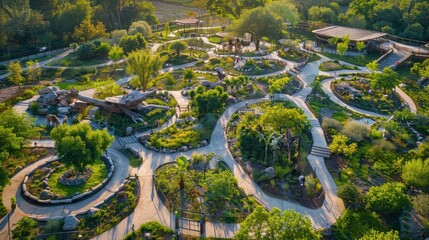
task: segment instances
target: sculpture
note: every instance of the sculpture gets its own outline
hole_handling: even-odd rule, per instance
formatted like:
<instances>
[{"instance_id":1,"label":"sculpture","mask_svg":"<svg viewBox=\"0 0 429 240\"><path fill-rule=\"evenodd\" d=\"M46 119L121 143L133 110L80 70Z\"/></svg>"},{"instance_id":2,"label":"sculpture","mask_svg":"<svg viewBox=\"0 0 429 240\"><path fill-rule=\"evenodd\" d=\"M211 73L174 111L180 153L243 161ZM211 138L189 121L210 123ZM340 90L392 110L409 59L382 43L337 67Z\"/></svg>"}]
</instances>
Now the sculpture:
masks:
<instances>
[{"instance_id":1,"label":"sculpture","mask_svg":"<svg viewBox=\"0 0 429 240\"><path fill-rule=\"evenodd\" d=\"M55 126L55 127L61 124L60 123L60 122L57 116L52 114L48 114L46 118L47 122L47 125L50 126Z\"/></svg>"},{"instance_id":2,"label":"sculpture","mask_svg":"<svg viewBox=\"0 0 429 240\"><path fill-rule=\"evenodd\" d=\"M156 94L156 90L146 92L142 93L138 91L132 91L125 95L116 96L112 97L108 97L104 100L97 99L85 96L80 95L78 91L72 88L68 94L71 97L95 106L97 106L111 112L116 113L123 113L129 116L135 123L140 122L144 122L143 116L133 110L139 111L145 109L149 109L160 108L168 110L171 108L167 106L149 104L144 104L142 101L151 95Z\"/></svg>"}]
</instances>

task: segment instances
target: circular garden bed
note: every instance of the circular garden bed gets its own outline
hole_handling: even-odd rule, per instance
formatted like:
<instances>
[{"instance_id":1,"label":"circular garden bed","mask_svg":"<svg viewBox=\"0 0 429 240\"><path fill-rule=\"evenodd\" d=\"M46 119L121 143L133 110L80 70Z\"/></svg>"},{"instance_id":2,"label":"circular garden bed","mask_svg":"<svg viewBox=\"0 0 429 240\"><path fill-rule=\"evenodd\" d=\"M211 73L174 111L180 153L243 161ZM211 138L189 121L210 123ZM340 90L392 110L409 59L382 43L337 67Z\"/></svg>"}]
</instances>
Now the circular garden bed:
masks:
<instances>
[{"instance_id":1,"label":"circular garden bed","mask_svg":"<svg viewBox=\"0 0 429 240\"><path fill-rule=\"evenodd\" d=\"M403 108L403 105L399 97L396 92L392 91L390 93L386 93L380 90L375 89L370 86L370 80L363 78L354 78L350 80L341 79L333 82L331 87L335 95L344 102L361 109L380 113L387 114L392 112Z\"/></svg>"},{"instance_id":2,"label":"circular garden bed","mask_svg":"<svg viewBox=\"0 0 429 240\"><path fill-rule=\"evenodd\" d=\"M22 188L24 197L25 198L30 201L42 204L59 204L70 203L82 200L94 194L107 184L112 176L115 168L112 159L108 157L104 158L87 165L86 169L79 173L67 167L57 159L54 159L28 173L25 177Z\"/></svg>"},{"instance_id":3,"label":"circular garden bed","mask_svg":"<svg viewBox=\"0 0 429 240\"><path fill-rule=\"evenodd\" d=\"M209 169L207 162L209 162L214 157L213 153L206 155L195 154L192 158L188 160L186 173L182 171L183 168L178 164L174 163L168 163L161 166L155 171L155 185L159 195L166 205L171 211L180 210L180 214L184 217L192 218L196 217L195 214L191 216L186 216L187 211L202 213L211 221L216 222L241 222L249 215L258 204L253 197L247 195L237 186L237 181L225 163L219 160L215 169ZM183 179L183 190L181 187L181 179Z\"/></svg>"}]
</instances>

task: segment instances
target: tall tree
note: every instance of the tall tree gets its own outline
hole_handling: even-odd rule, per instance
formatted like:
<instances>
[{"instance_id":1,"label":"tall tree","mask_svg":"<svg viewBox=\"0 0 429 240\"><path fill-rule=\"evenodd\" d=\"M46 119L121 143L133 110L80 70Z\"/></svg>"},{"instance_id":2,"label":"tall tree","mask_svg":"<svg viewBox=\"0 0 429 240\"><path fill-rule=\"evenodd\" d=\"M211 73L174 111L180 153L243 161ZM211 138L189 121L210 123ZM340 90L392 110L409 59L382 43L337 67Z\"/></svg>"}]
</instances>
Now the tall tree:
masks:
<instances>
[{"instance_id":1,"label":"tall tree","mask_svg":"<svg viewBox=\"0 0 429 240\"><path fill-rule=\"evenodd\" d=\"M42 70L37 60L35 61L31 60L26 62L27 69L28 79L29 82L33 82L39 79L42 73Z\"/></svg>"},{"instance_id":2,"label":"tall tree","mask_svg":"<svg viewBox=\"0 0 429 240\"><path fill-rule=\"evenodd\" d=\"M109 34L106 31L105 27L102 22L98 22L94 25L91 21L90 19L84 19L80 24L80 25L75 28L74 31L73 35L73 39L79 42L85 42L98 38L104 37L108 37Z\"/></svg>"},{"instance_id":3,"label":"tall tree","mask_svg":"<svg viewBox=\"0 0 429 240\"><path fill-rule=\"evenodd\" d=\"M244 11L244 10L248 9L252 9L258 7L264 6L266 2L266 0L207 0L206 5L207 8L210 13L215 14L222 16L227 16L231 17L235 19L239 19Z\"/></svg>"},{"instance_id":4,"label":"tall tree","mask_svg":"<svg viewBox=\"0 0 429 240\"><path fill-rule=\"evenodd\" d=\"M8 65L8 70L9 74L8 79L11 83L18 85L20 89L20 87L23 83L24 82L24 78L22 75L22 70L21 66L19 62L10 62Z\"/></svg>"},{"instance_id":5,"label":"tall tree","mask_svg":"<svg viewBox=\"0 0 429 240\"><path fill-rule=\"evenodd\" d=\"M240 224L239 230L236 235L235 238L239 240L270 240L293 239L320 239L320 235L314 231L310 219L302 217L302 215L292 210L287 210L283 212L278 208L274 208L268 213L263 207L259 206Z\"/></svg>"},{"instance_id":6,"label":"tall tree","mask_svg":"<svg viewBox=\"0 0 429 240\"><path fill-rule=\"evenodd\" d=\"M59 156L61 161L76 168L76 170L80 171L84 170L85 166L99 159L103 153L109 146L113 142L114 138L105 130L93 130L87 123L82 123L77 125L71 125L63 124L56 127L51 131L51 136L55 143L55 148Z\"/></svg>"},{"instance_id":7,"label":"tall tree","mask_svg":"<svg viewBox=\"0 0 429 240\"><path fill-rule=\"evenodd\" d=\"M147 51L144 52L140 51L132 51L128 56L126 60L128 65L127 69L130 74L136 74L138 78L134 78L131 82L132 85L137 87L142 88L143 91L147 91L148 85L151 79L157 75L162 66L166 59L158 54L152 55Z\"/></svg>"},{"instance_id":8,"label":"tall tree","mask_svg":"<svg viewBox=\"0 0 429 240\"><path fill-rule=\"evenodd\" d=\"M373 76L373 79L371 83L371 86L375 88L380 88L385 92L390 92L394 87L400 83L400 78L398 73L391 69L392 68L386 67L388 68L384 68L382 73L378 73Z\"/></svg>"},{"instance_id":9,"label":"tall tree","mask_svg":"<svg viewBox=\"0 0 429 240\"><path fill-rule=\"evenodd\" d=\"M177 56L181 56L180 55L181 52L186 50L187 48L188 50L188 44L186 42L182 41L175 41L171 43L170 43L169 47L170 51L175 51Z\"/></svg>"},{"instance_id":10,"label":"tall tree","mask_svg":"<svg viewBox=\"0 0 429 240\"><path fill-rule=\"evenodd\" d=\"M60 5L54 15L54 19L52 23L53 25L54 32L66 40L70 40L72 36L74 29L78 26L86 19L90 19L92 14L92 8L88 0L78 0L73 4L67 2Z\"/></svg>"},{"instance_id":11,"label":"tall tree","mask_svg":"<svg viewBox=\"0 0 429 240\"><path fill-rule=\"evenodd\" d=\"M246 33L250 33L253 40L255 44L256 50L259 51L260 43L263 37L267 37L271 39L278 39L282 37L283 23L281 18L270 10L266 8L258 7L245 12L239 19L234 21L230 28L232 30L241 35L243 35Z\"/></svg>"}]
</instances>

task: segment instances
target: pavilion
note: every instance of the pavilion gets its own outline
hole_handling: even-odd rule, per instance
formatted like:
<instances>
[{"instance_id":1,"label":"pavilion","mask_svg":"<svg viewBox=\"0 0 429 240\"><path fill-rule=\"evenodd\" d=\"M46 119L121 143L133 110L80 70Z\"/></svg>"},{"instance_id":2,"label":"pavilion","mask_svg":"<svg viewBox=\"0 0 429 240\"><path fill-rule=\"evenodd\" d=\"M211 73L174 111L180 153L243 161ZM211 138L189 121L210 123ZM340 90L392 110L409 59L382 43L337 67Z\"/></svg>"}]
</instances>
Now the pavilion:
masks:
<instances>
[{"instance_id":1,"label":"pavilion","mask_svg":"<svg viewBox=\"0 0 429 240\"><path fill-rule=\"evenodd\" d=\"M339 26L330 26L320 29L311 31L316 34L316 44L321 45L329 45L328 39L336 37L334 38L342 39L343 37L348 35L350 39L350 46L353 48L356 44L356 42L364 42L367 46L370 42L379 40L379 39L384 37L388 34L385 33L356 28L351 27Z\"/></svg>"},{"instance_id":2,"label":"pavilion","mask_svg":"<svg viewBox=\"0 0 429 240\"><path fill-rule=\"evenodd\" d=\"M183 26L183 29L194 27L196 29L198 29L200 23L204 22L203 21L195 18L189 18L187 19L183 19L175 20L173 23L177 24L175 25Z\"/></svg>"}]
</instances>

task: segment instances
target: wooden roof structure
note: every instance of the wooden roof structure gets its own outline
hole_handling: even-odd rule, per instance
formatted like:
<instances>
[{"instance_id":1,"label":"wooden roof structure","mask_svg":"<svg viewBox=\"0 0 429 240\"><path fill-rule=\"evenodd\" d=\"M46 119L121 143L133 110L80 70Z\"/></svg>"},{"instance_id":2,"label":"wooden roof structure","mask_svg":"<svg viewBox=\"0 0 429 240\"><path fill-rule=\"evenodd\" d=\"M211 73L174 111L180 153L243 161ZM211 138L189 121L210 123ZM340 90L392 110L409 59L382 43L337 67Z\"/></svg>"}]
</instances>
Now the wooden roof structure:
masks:
<instances>
[{"instance_id":1,"label":"wooden roof structure","mask_svg":"<svg viewBox=\"0 0 429 240\"><path fill-rule=\"evenodd\" d=\"M200 21L199 19L193 18L187 18L189 19L184 19L176 20L173 22L179 25L195 25L199 23Z\"/></svg>"},{"instance_id":2,"label":"wooden roof structure","mask_svg":"<svg viewBox=\"0 0 429 240\"><path fill-rule=\"evenodd\" d=\"M388 34L386 33L385 33L350 27L338 26L331 26L311 31L317 35L329 38L335 37L340 39L344 36L349 36L351 41L357 42L358 41L367 41L379 38L384 36Z\"/></svg>"}]
</instances>

